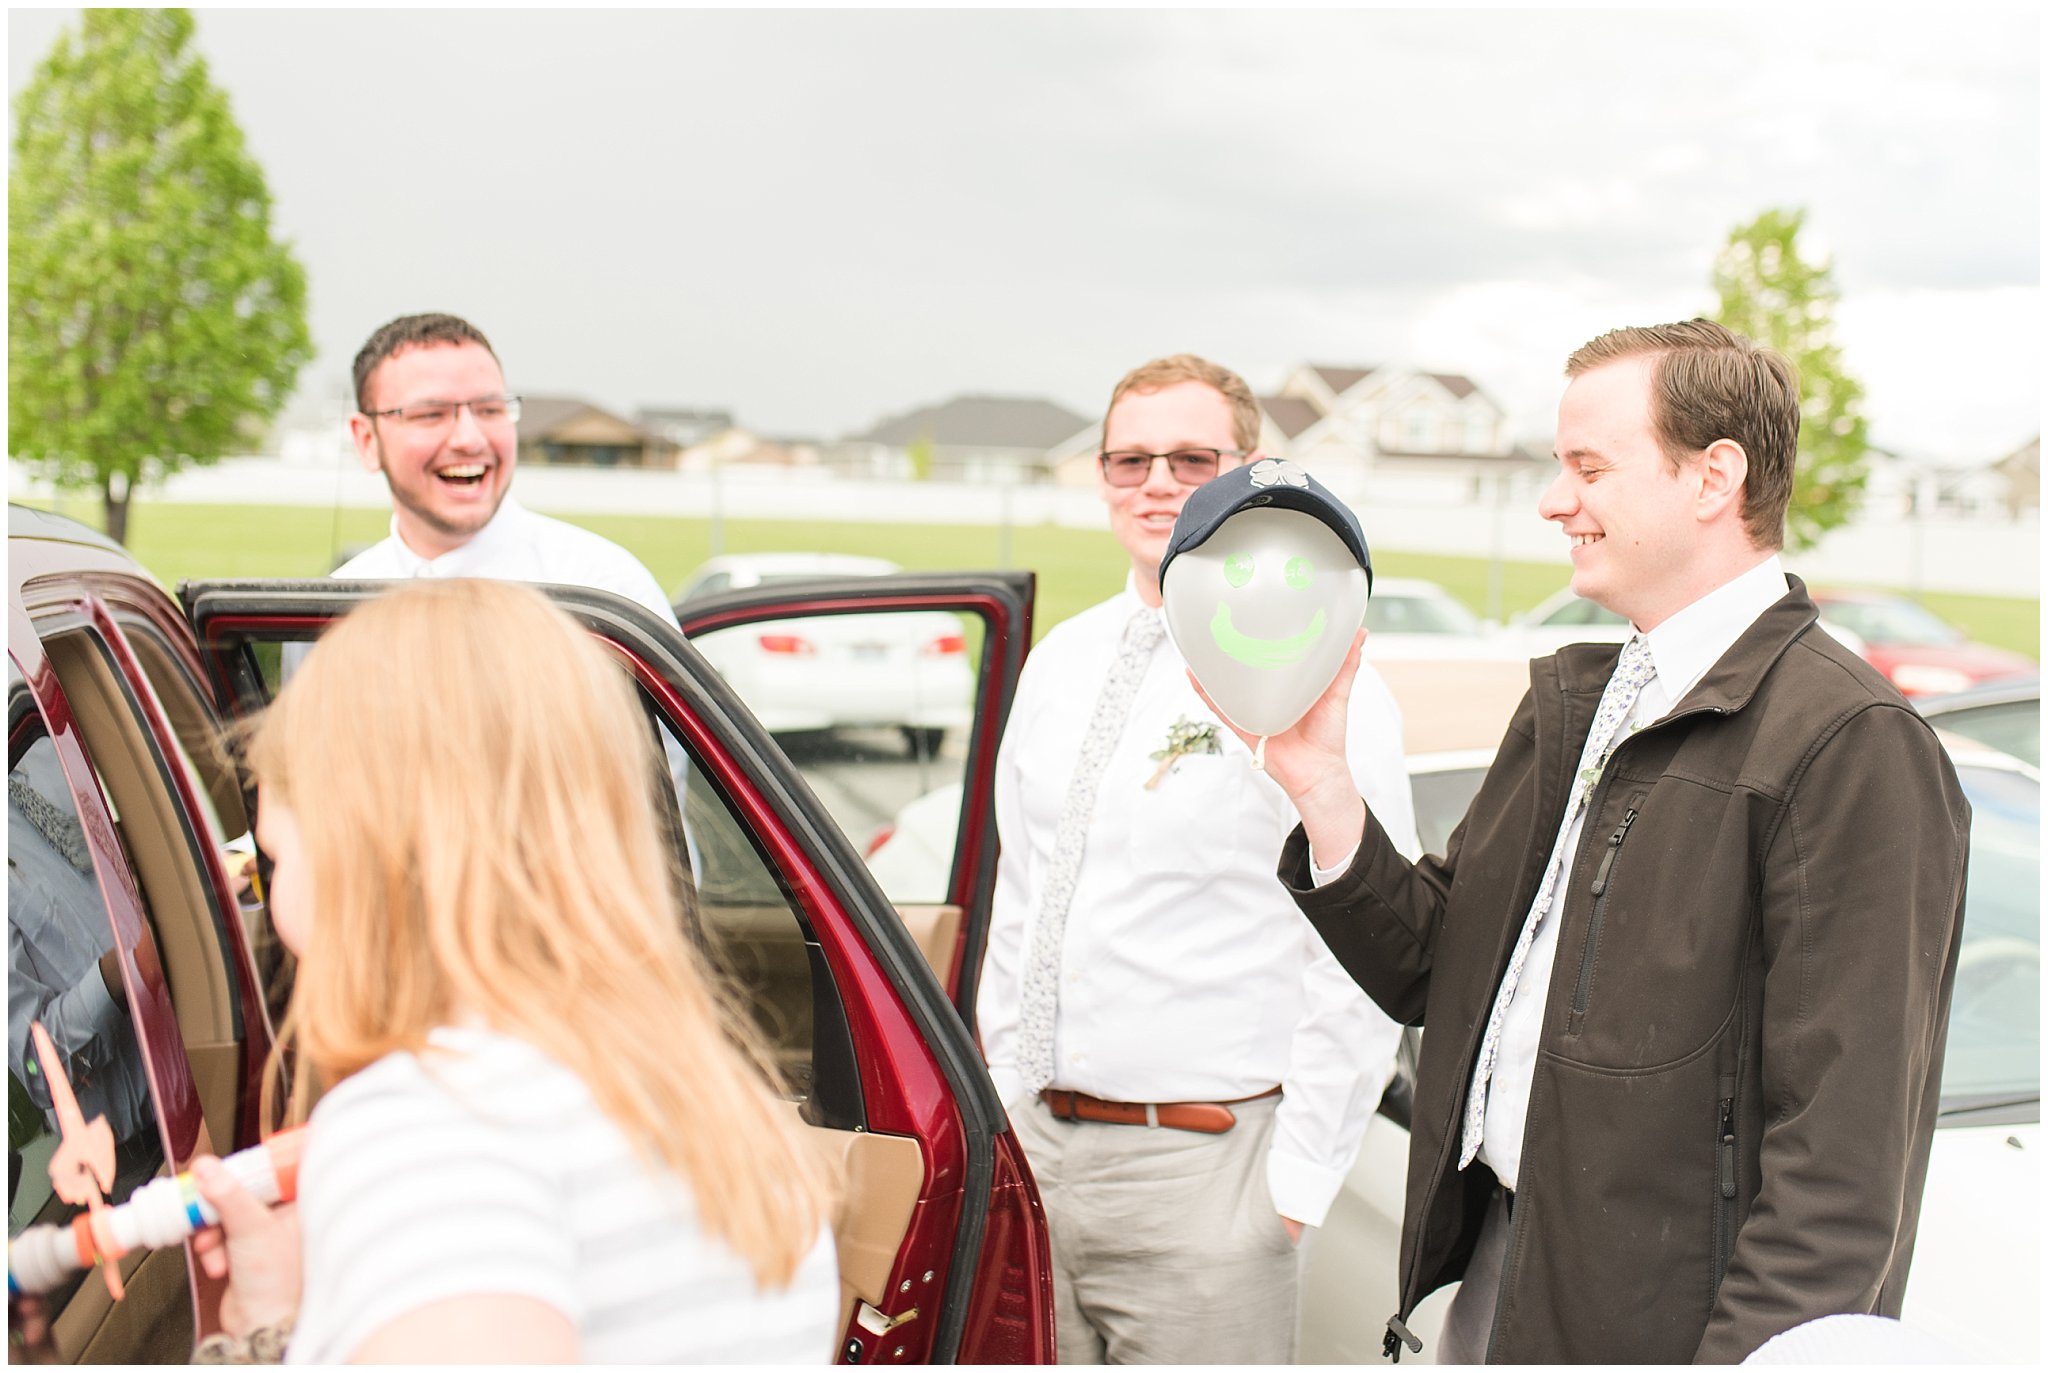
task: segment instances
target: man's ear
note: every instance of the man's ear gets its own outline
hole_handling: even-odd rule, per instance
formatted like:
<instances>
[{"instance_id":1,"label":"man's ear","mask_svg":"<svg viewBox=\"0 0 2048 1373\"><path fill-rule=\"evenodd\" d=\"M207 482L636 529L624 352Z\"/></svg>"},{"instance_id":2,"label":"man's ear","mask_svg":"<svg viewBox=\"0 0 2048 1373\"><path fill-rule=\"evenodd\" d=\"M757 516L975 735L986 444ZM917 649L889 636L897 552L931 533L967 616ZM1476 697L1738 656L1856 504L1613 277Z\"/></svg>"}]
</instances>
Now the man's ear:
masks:
<instances>
[{"instance_id":1,"label":"man's ear","mask_svg":"<svg viewBox=\"0 0 2048 1373\"><path fill-rule=\"evenodd\" d=\"M1740 518L1747 473L1747 455L1740 443L1723 439L1711 444L1697 459L1700 490L1696 502L1696 516L1703 524L1721 520L1732 510L1735 518Z\"/></svg>"},{"instance_id":2,"label":"man's ear","mask_svg":"<svg viewBox=\"0 0 2048 1373\"><path fill-rule=\"evenodd\" d=\"M375 474L381 470L380 458L376 446L376 436L372 421L361 412L350 414L348 422L351 436L360 464L367 473Z\"/></svg>"}]
</instances>

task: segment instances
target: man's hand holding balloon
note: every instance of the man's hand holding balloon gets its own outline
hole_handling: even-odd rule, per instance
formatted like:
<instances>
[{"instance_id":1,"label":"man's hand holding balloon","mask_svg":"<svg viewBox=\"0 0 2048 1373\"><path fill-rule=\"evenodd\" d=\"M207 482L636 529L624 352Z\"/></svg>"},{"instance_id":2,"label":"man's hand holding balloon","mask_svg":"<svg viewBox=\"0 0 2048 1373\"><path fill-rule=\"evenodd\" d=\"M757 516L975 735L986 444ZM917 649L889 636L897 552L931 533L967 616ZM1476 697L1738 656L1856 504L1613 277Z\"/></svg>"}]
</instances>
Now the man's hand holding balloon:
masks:
<instances>
[{"instance_id":1,"label":"man's hand holding balloon","mask_svg":"<svg viewBox=\"0 0 2048 1373\"><path fill-rule=\"evenodd\" d=\"M1366 808L1348 763L1345 746L1351 692L1367 631L1360 629L1331 684L1294 725L1280 734L1264 737L1264 769L1291 798L1300 816L1316 863L1328 867L1355 850L1363 837ZM1247 746L1257 751L1262 738L1236 727L1189 670L1189 680L1203 700Z\"/></svg>"}]
</instances>

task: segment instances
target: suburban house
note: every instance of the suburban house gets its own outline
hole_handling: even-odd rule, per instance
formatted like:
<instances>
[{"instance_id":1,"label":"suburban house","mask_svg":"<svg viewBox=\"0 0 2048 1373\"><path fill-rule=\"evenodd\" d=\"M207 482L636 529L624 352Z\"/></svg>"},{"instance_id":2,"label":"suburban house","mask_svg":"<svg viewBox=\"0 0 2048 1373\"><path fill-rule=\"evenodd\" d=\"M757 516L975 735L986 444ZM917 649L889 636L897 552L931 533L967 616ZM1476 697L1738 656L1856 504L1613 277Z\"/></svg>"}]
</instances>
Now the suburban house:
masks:
<instances>
[{"instance_id":1,"label":"suburban house","mask_svg":"<svg viewBox=\"0 0 2048 1373\"><path fill-rule=\"evenodd\" d=\"M1434 488L1447 499L1477 498L1503 481L1523 485L1542 473L1538 457L1516 446L1507 436L1503 409L1467 376L1391 366L1365 367L1302 365L1284 379L1275 400L1305 403L1318 417L1291 437L1289 455L1330 484L1361 492L1369 484Z\"/></svg>"},{"instance_id":2,"label":"suburban house","mask_svg":"<svg viewBox=\"0 0 2048 1373\"><path fill-rule=\"evenodd\" d=\"M541 465L571 465L601 467L675 468L678 446L663 436L576 398L528 395L522 398L522 413L518 428L520 462Z\"/></svg>"},{"instance_id":3,"label":"suburban house","mask_svg":"<svg viewBox=\"0 0 2048 1373\"><path fill-rule=\"evenodd\" d=\"M676 408L643 407L635 413L635 421L642 429L660 436L681 450L687 450L735 427L733 416L729 411Z\"/></svg>"},{"instance_id":4,"label":"suburban house","mask_svg":"<svg viewBox=\"0 0 2048 1373\"><path fill-rule=\"evenodd\" d=\"M1001 484L1033 484L1050 480L1052 452L1087 423L1086 419L1046 399L985 396L964 396L882 421L867 432L827 446L821 454L826 464L846 476L909 478Z\"/></svg>"},{"instance_id":5,"label":"suburban house","mask_svg":"<svg viewBox=\"0 0 2048 1373\"><path fill-rule=\"evenodd\" d=\"M2005 502L2008 513L2016 519L2030 510L2038 513L2039 507L2039 435L1992 465L1992 470L2000 475L2006 485Z\"/></svg>"},{"instance_id":6,"label":"suburban house","mask_svg":"<svg viewBox=\"0 0 2048 1373\"><path fill-rule=\"evenodd\" d=\"M2013 520L2039 510L2038 437L1996 461L1945 459L1923 454L1907 454L1875 446L1867 448L1868 474L1862 497L1862 510L1888 516Z\"/></svg>"},{"instance_id":7,"label":"suburban house","mask_svg":"<svg viewBox=\"0 0 2048 1373\"><path fill-rule=\"evenodd\" d=\"M1421 499L1476 500L1507 485L1526 487L1546 474L1542 460L1508 440L1503 410L1467 376L1395 367L1303 365L1293 370L1274 394L1258 398L1265 418L1259 447L1269 455L1295 459L1338 493L1351 494L1398 485ZM1093 425L1058 448L1057 480L1074 486L1091 483L1100 425Z\"/></svg>"}]
</instances>

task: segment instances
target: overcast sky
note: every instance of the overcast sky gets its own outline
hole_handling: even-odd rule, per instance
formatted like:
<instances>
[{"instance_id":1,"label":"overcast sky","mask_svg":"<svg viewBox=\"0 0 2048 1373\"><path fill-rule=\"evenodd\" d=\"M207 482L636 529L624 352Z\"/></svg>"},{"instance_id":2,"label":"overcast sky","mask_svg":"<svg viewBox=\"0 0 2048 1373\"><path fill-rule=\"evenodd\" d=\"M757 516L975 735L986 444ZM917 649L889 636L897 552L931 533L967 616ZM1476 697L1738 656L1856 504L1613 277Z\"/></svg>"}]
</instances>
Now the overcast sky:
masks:
<instances>
[{"instance_id":1,"label":"overcast sky","mask_svg":"<svg viewBox=\"0 0 2048 1373\"><path fill-rule=\"evenodd\" d=\"M2040 29L2032 7L1892 11L860 12L200 11L197 41L270 179L276 224L309 269L315 358L302 377L300 409L343 394L354 348L387 317L428 308L464 313L491 335L517 391L576 394L624 413L645 405L722 408L767 434L835 437L960 393L1046 396L1092 417L1123 370L1161 352L1200 350L1270 388L1293 363L1404 364L1468 374L1508 407L1516 433L1547 444L1564 355L1601 329L1708 311L1710 261L1731 227L1769 206L1806 206L1810 246L1834 254L1840 343L1866 387L1874 442L1913 453L1986 461L2039 432ZM16 93L74 11L9 12L9 90Z\"/></svg>"}]
</instances>

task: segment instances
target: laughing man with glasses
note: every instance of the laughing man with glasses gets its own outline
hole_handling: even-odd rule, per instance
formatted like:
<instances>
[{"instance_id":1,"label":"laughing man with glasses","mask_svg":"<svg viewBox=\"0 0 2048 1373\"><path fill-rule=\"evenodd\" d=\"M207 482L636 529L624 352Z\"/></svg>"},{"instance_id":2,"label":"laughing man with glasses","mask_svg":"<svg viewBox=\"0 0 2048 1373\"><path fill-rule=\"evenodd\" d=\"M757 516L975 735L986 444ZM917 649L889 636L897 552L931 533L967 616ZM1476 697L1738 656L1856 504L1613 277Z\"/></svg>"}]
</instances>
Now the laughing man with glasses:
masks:
<instances>
[{"instance_id":1,"label":"laughing man with glasses","mask_svg":"<svg viewBox=\"0 0 2048 1373\"><path fill-rule=\"evenodd\" d=\"M383 579L472 576L592 586L634 599L673 623L673 610L651 573L631 553L588 530L530 512L509 495L517 459L520 398L508 392L496 353L480 330L451 314L401 316L374 332L354 359L357 412L349 418L351 434L363 468L385 476L394 508L390 536L333 571L336 578Z\"/></svg>"}]
</instances>

